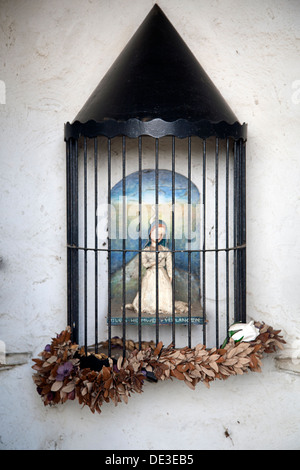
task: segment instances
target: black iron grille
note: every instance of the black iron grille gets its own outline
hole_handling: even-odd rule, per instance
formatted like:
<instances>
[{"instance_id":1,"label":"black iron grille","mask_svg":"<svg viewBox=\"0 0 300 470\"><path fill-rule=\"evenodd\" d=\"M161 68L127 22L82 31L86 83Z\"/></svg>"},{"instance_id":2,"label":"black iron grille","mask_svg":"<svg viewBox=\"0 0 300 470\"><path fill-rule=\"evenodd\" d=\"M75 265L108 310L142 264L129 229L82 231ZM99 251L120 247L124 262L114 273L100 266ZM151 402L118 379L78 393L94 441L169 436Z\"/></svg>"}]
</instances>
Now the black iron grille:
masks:
<instances>
[{"instance_id":1,"label":"black iron grille","mask_svg":"<svg viewBox=\"0 0 300 470\"><path fill-rule=\"evenodd\" d=\"M72 327L74 340L88 348L92 344L96 346L107 337L109 355L111 351L111 339L119 335L123 340L123 351L125 355L126 339L133 339L141 346L142 341L151 339L169 344L194 346L199 343L219 346L225 337L229 324L235 321L245 321L246 310L245 243L245 140L190 137L183 139L170 136L159 139L146 136L135 139L122 136L111 139L105 137L70 139L67 146L68 178L68 241L69 323ZM152 288L152 312L147 312L142 304L143 268L142 255L148 252L146 227L153 225L157 231L160 222L166 227L165 250L169 258L170 281L172 288L171 309L168 313L160 311L160 273L159 258L161 250L156 239L154 250L153 282L145 288ZM184 310L177 315L175 305L179 300ZM133 204L136 209L128 221L128 215ZM134 297L137 299L135 312L131 307Z\"/></svg>"}]
</instances>

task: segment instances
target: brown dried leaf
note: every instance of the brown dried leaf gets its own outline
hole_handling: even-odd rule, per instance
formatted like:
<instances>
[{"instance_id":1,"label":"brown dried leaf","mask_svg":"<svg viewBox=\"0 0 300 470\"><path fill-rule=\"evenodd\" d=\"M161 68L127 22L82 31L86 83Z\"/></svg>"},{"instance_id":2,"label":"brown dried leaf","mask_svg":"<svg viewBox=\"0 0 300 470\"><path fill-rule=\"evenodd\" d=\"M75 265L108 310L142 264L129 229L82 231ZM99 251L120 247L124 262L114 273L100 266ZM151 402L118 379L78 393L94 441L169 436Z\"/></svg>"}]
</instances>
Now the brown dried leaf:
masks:
<instances>
[{"instance_id":1,"label":"brown dried leaf","mask_svg":"<svg viewBox=\"0 0 300 470\"><path fill-rule=\"evenodd\" d=\"M189 369L189 365L187 364L180 364L177 366L177 370L180 372L185 372Z\"/></svg>"},{"instance_id":2,"label":"brown dried leaf","mask_svg":"<svg viewBox=\"0 0 300 470\"><path fill-rule=\"evenodd\" d=\"M117 368L120 370L122 366L123 361L123 357L121 356L120 356L117 361Z\"/></svg>"},{"instance_id":3,"label":"brown dried leaf","mask_svg":"<svg viewBox=\"0 0 300 470\"><path fill-rule=\"evenodd\" d=\"M171 358L175 359L179 357L181 353L180 354L180 350L175 350L177 351L172 352L170 355Z\"/></svg>"},{"instance_id":4,"label":"brown dried leaf","mask_svg":"<svg viewBox=\"0 0 300 470\"><path fill-rule=\"evenodd\" d=\"M60 396L60 401L61 403L65 403L68 399L69 394L60 390L59 394Z\"/></svg>"},{"instance_id":5,"label":"brown dried leaf","mask_svg":"<svg viewBox=\"0 0 300 470\"><path fill-rule=\"evenodd\" d=\"M213 378L215 377L215 373L212 370L208 369L201 365L201 369L204 373L210 377L214 377Z\"/></svg>"},{"instance_id":6,"label":"brown dried leaf","mask_svg":"<svg viewBox=\"0 0 300 470\"><path fill-rule=\"evenodd\" d=\"M223 362L224 367L225 366L231 366L237 363L238 361L238 359L234 357L231 358L227 359Z\"/></svg>"},{"instance_id":7,"label":"brown dried leaf","mask_svg":"<svg viewBox=\"0 0 300 470\"><path fill-rule=\"evenodd\" d=\"M202 375L201 375L200 371L195 369L196 370L193 370L190 374L191 377L194 378L201 378Z\"/></svg>"},{"instance_id":8,"label":"brown dried leaf","mask_svg":"<svg viewBox=\"0 0 300 470\"><path fill-rule=\"evenodd\" d=\"M105 366L103 366L102 371L103 380L105 381L109 379L111 375L111 369Z\"/></svg>"},{"instance_id":9,"label":"brown dried leaf","mask_svg":"<svg viewBox=\"0 0 300 470\"><path fill-rule=\"evenodd\" d=\"M191 382L193 381L184 380L185 384L189 386L188 387L192 389L193 390L195 390L195 385Z\"/></svg>"},{"instance_id":10,"label":"brown dried leaf","mask_svg":"<svg viewBox=\"0 0 300 470\"><path fill-rule=\"evenodd\" d=\"M42 389L42 394L44 395L50 392L51 390L51 384L49 384L45 385Z\"/></svg>"},{"instance_id":11,"label":"brown dried leaf","mask_svg":"<svg viewBox=\"0 0 300 470\"><path fill-rule=\"evenodd\" d=\"M226 359L226 355L225 357L223 356L222 356L215 362L218 364L223 363Z\"/></svg>"},{"instance_id":12,"label":"brown dried leaf","mask_svg":"<svg viewBox=\"0 0 300 470\"><path fill-rule=\"evenodd\" d=\"M208 355L206 351L204 351L204 353L199 356L198 354L195 358L195 363L200 362L206 362L208 358Z\"/></svg>"},{"instance_id":13,"label":"brown dried leaf","mask_svg":"<svg viewBox=\"0 0 300 470\"><path fill-rule=\"evenodd\" d=\"M179 356L178 357L179 360L184 361L191 359L193 355L193 352L192 354L188 354L187 352L187 354L180 352Z\"/></svg>"},{"instance_id":14,"label":"brown dried leaf","mask_svg":"<svg viewBox=\"0 0 300 470\"><path fill-rule=\"evenodd\" d=\"M52 364L47 361L49 360L45 361L42 365L43 368L46 368L52 366L50 365Z\"/></svg>"},{"instance_id":15,"label":"brown dried leaf","mask_svg":"<svg viewBox=\"0 0 300 470\"><path fill-rule=\"evenodd\" d=\"M210 364L209 362L210 366L214 371L218 373L219 372L219 368L216 362L210 362Z\"/></svg>"},{"instance_id":16,"label":"brown dried leaf","mask_svg":"<svg viewBox=\"0 0 300 470\"><path fill-rule=\"evenodd\" d=\"M125 394L125 388L123 384L119 383L117 386L117 389L120 394L124 394L123 393Z\"/></svg>"},{"instance_id":17,"label":"brown dried leaf","mask_svg":"<svg viewBox=\"0 0 300 470\"><path fill-rule=\"evenodd\" d=\"M244 366L249 364L250 363L250 359L247 357L239 357L238 362L238 364L244 365Z\"/></svg>"},{"instance_id":18,"label":"brown dried leaf","mask_svg":"<svg viewBox=\"0 0 300 470\"><path fill-rule=\"evenodd\" d=\"M217 361L219 359L220 355L218 354L213 354L209 356L209 362L213 361Z\"/></svg>"},{"instance_id":19,"label":"brown dried leaf","mask_svg":"<svg viewBox=\"0 0 300 470\"><path fill-rule=\"evenodd\" d=\"M61 389L63 385L63 381L56 381L52 384L51 389L51 391L55 392Z\"/></svg>"},{"instance_id":20,"label":"brown dried leaf","mask_svg":"<svg viewBox=\"0 0 300 470\"><path fill-rule=\"evenodd\" d=\"M279 349L283 350L284 348L283 344L279 341L277 340L275 340L275 343L276 347L280 348Z\"/></svg>"},{"instance_id":21,"label":"brown dried leaf","mask_svg":"<svg viewBox=\"0 0 300 470\"><path fill-rule=\"evenodd\" d=\"M250 360L250 367L252 368L256 368L258 365L258 359L254 353L252 355L251 353Z\"/></svg>"},{"instance_id":22,"label":"brown dried leaf","mask_svg":"<svg viewBox=\"0 0 300 470\"><path fill-rule=\"evenodd\" d=\"M228 349L227 354L227 358L230 359L237 354L238 354L238 351L237 346L235 347L230 348L232 349Z\"/></svg>"},{"instance_id":23,"label":"brown dried leaf","mask_svg":"<svg viewBox=\"0 0 300 470\"><path fill-rule=\"evenodd\" d=\"M251 342L240 342L237 347L237 350L239 354L242 352L244 352L248 354L249 350L253 347L252 346Z\"/></svg>"},{"instance_id":24,"label":"brown dried leaf","mask_svg":"<svg viewBox=\"0 0 300 470\"><path fill-rule=\"evenodd\" d=\"M206 387L209 388L210 388L210 385L208 380L204 380L203 382Z\"/></svg>"},{"instance_id":25,"label":"brown dried leaf","mask_svg":"<svg viewBox=\"0 0 300 470\"><path fill-rule=\"evenodd\" d=\"M172 371L171 369L171 375L172 375L178 379L180 380L184 380L185 378L183 374L184 373L179 372L177 369L173 369Z\"/></svg>"},{"instance_id":26,"label":"brown dried leaf","mask_svg":"<svg viewBox=\"0 0 300 470\"><path fill-rule=\"evenodd\" d=\"M262 343L266 343L268 341L269 337L269 333L265 332L263 333L262 333L256 338L257 342L258 340L262 342Z\"/></svg>"},{"instance_id":27,"label":"brown dried leaf","mask_svg":"<svg viewBox=\"0 0 300 470\"><path fill-rule=\"evenodd\" d=\"M159 367L161 369L164 371L169 369L169 366L166 364L160 364Z\"/></svg>"},{"instance_id":28,"label":"brown dried leaf","mask_svg":"<svg viewBox=\"0 0 300 470\"><path fill-rule=\"evenodd\" d=\"M121 398L124 402L125 403L127 404L128 402L128 396L125 394L121 394L120 396Z\"/></svg>"},{"instance_id":29,"label":"brown dried leaf","mask_svg":"<svg viewBox=\"0 0 300 470\"><path fill-rule=\"evenodd\" d=\"M192 378L189 376L190 375L184 372L183 374L185 378L185 380L186 380L190 382L192 382Z\"/></svg>"},{"instance_id":30,"label":"brown dried leaf","mask_svg":"<svg viewBox=\"0 0 300 470\"><path fill-rule=\"evenodd\" d=\"M37 364L37 365L42 366L44 362L43 360L36 358L35 358L31 360Z\"/></svg>"},{"instance_id":31,"label":"brown dried leaf","mask_svg":"<svg viewBox=\"0 0 300 470\"><path fill-rule=\"evenodd\" d=\"M217 353L221 356L222 356L226 355L227 351L225 348L221 348L217 350Z\"/></svg>"},{"instance_id":32,"label":"brown dried leaf","mask_svg":"<svg viewBox=\"0 0 300 470\"><path fill-rule=\"evenodd\" d=\"M110 378L104 382L104 387L105 389L109 389L112 383L112 378Z\"/></svg>"},{"instance_id":33,"label":"brown dried leaf","mask_svg":"<svg viewBox=\"0 0 300 470\"><path fill-rule=\"evenodd\" d=\"M75 383L71 382L65 386L61 389L62 392L69 393L73 391L75 387Z\"/></svg>"},{"instance_id":34,"label":"brown dried leaf","mask_svg":"<svg viewBox=\"0 0 300 470\"><path fill-rule=\"evenodd\" d=\"M158 353L160 353L163 346L163 342L159 342L156 347L153 353L155 357L156 356L160 354Z\"/></svg>"},{"instance_id":35,"label":"brown dried leaf","mask_svg":"<svg viewBox=\"0 0 300 470\"><path fill-rule=\"evenodd\" d=\"M229 376L231 375L231 373L227 368L222 365L219 366L219 371L222 375Z\"/></svg>"},{"instance_id":36,"label":"brown dried leaf","mask_svg":"<svg viewBox=\"0 0 300 470\"><path fill-rule=\"evenodd\" d=\"M234 371L235 371L237 375L243 375L244 372L243 369L236 367L234 367Z\"/></svg>"},{"instance_id":37,"label":"brown dried leaf","mask_svg":"<svg viewBox=\"0 0 300 470\"><path fill-rule=\"evenodd\" d=\"M268 325L264 324L260 330L260 332L261 334L267 332L268 328Z\"/></svg>"}]
</instances>

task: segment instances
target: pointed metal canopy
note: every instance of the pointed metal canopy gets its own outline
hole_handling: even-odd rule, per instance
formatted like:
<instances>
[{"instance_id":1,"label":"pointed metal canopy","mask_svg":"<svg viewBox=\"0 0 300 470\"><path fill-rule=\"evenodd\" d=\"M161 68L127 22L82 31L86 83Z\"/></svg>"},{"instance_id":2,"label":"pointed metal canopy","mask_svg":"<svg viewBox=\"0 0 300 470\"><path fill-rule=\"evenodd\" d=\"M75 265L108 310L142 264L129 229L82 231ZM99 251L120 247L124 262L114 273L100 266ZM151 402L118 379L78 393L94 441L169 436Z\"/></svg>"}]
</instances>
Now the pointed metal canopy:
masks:
<instances>
[{"instance_id":1,"label":"pointed metal canopy","mask_svg":"<svg viewBox=\"0 0 300 470\"><path fill-rule=\"evenodd\" d=\"M65 127L65 139L82 135L93 137L101 134L111 137L121 134L131 137L146 134L156 137L171 134L180 137L191 135L198 135L203 138L212 135L223 137L246 138L247 125L241 125L233 112L181 37L159 7L155 5L89 98L72 123L67 123Z\"/></svg>"}]
</instances>

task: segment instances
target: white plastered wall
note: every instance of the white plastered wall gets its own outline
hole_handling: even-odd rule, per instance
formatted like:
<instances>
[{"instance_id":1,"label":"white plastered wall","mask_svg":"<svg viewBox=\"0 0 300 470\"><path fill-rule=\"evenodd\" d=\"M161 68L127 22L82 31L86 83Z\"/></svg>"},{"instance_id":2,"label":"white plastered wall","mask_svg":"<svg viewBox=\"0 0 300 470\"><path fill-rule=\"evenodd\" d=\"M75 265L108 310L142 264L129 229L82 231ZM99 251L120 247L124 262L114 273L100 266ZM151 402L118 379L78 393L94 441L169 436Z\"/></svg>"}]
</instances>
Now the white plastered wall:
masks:
<instances>
[{"instance_id":1,"label":"white plastered wall","mask_svg":"<svg viewBox=\"0 0 300 470\"><path fill-rule=\"evenodd\" d=\"M1 202L0 273L1 278L0 339L4 341L7 358L22 357L23 364L1 371L0 414L1 418L0 447L4 449L267 449L299 449L300 436L299 375L295 373L300 349L299 296L300 252L299 248L300 228L299 179L300 175L299 131L300 119L300 8L298 0L251 0L198 1L162 0L157 2L181 35L240 120L248 123L247 165L247 296L248 316L281 329L287 342L287 349L278 357L289 357L287 369L279 368L272 356L265 359L262 373L233 377L226 381L212 383L210 390L199 384L194 392L178 381L146 385L142 394L130 397L128 405L104 405L101 416L96 416L73 401L55 408L44 407L32 383L31 357L36 357L50 338L66 327L66 266L65 169L64 122L72 120L154 4L149 0L100 0L96 1L62 0L1 0L0 5L0 35Z\"/></svg>"}]
</instances>

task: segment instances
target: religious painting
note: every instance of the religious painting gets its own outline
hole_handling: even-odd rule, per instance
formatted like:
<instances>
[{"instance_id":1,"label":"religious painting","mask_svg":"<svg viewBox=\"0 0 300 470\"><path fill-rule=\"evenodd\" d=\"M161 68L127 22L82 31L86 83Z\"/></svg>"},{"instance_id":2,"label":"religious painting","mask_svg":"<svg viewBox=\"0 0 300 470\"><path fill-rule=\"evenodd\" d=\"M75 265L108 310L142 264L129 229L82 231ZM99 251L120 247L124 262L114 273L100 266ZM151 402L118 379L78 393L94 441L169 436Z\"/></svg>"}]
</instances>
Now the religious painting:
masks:
<instances>
[{"instance_id":1,"label":"religious painting","mask_svg":"<svg viewBox=\"0 0 300 470\"><path fill-rule=\"evenodd\" d=\"M158 318L160 324L172 324L173 318L177 324L197 323L201 325L203 318L201 303L200 280L200 226L201 212L200 195L196 186L183 175L166 170L144 170L140 173L135 172L118 182L111 190L111 221L110 225L111 253L111 325L121 324L125 318L126 323L137 324L140 317L141 324L156 324Z\"/></svg>"}]
</instances>

